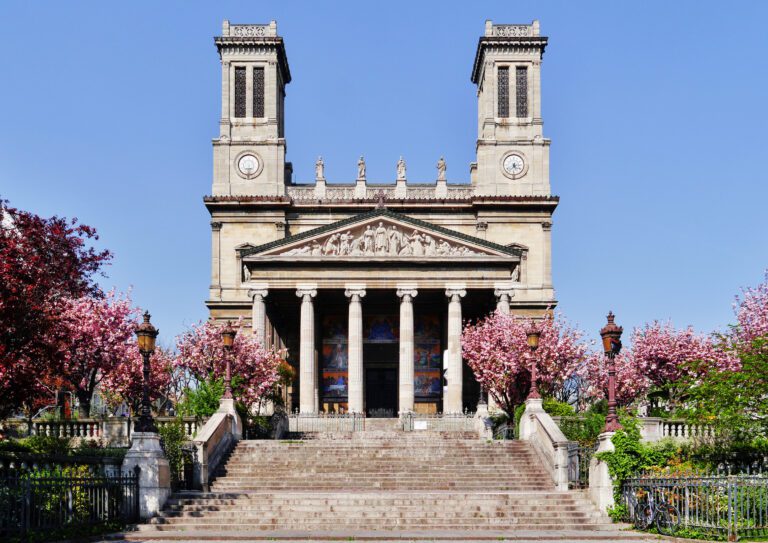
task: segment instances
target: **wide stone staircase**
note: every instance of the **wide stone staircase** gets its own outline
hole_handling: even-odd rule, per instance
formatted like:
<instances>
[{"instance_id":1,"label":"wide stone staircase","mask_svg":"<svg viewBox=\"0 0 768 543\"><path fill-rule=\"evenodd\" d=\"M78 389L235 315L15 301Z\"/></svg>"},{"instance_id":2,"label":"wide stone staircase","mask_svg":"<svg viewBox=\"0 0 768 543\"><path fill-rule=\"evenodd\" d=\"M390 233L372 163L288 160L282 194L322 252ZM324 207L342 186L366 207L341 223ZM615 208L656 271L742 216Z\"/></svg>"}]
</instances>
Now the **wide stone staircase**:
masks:
<instances>
[{"instance_id":1,"label":"wide stone staircase","mask_svg":"<svg viewBox=\"0 0 768 543\"><path fill-rule=\"evenodd\" d=\"M520 441L480 441L474 433L368 431L353 434L317 435L315 439L275 441L239 441L207 492L182 492L172 496L161 515L142 527L137 535L146 540L173 536L177 538L208 538L214 535L225 538L297 538L307 537L328 538L403 537L414 539L433 539L464 534L468 539L499 538L546 533L573 534L577 539L624 540L634 538L620 533L605 515L599 513L581 491L558 492L529 443Z\"/></svg>"}]
</instances>

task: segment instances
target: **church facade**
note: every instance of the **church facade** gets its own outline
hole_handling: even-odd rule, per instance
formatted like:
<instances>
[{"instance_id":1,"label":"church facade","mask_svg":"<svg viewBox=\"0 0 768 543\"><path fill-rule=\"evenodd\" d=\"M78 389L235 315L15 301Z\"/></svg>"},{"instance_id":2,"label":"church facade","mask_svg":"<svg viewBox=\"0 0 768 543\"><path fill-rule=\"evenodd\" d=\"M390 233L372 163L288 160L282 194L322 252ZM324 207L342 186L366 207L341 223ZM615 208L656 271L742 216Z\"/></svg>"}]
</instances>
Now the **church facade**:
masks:
<instances>
[{"instance_id":1,"label":"church facade","mask_svg":"<svg viewBox=\"0 0 768 543\"><path fill-rule=\"evenodd\" d=\"M243 318L263 343L286 348L297 378L287 392L288 407L305 413L353 412L376 416L396 416L400 412L443 413L474 411L481 392L461 354L462 320L479 318L495 310L536 317L555 304L551 275L551 228L558 197L551 195L549 179L549 140L544 137L541 113L540 69L547 38L540 35L539 24L494 24L487 20L471 70L471 80L477 87L478 113L477 157L463 179L448 178L445 160L437 156L434 180L409 180L404 159L393 165L394 179L388 183L368 182L364 157L349 157L358 167L356 180L326 180L322 158L316 160L314 182L295 182L290 161L286 162L285 91L292 78L284 44L275 24L231 24L225 20L221 35L215 38L222 66L222 104L219 136L213 141L214 167L212 194L203 198L212 220L212 272L207 307L216 322Z\"/></svg>"}]
</instances>

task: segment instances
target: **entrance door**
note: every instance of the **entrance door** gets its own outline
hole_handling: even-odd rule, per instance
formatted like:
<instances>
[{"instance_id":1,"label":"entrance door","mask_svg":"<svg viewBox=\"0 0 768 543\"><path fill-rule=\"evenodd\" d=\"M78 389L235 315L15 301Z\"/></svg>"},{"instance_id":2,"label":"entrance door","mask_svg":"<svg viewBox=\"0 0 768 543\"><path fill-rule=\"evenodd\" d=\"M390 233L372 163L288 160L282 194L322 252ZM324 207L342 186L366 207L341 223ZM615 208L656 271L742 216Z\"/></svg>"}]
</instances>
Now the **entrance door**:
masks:
<instances>
[{"instance_id":1,"label":"entrance door","mask_svg":"<svg viewBox=\"0 0 768 543\"><path fill-rule=\"evenodd\" d=\"M365 372L366 411L368 417L397 417L398 388L398 377L396 368L367 368Z\"/></svg>"}]
</instances>

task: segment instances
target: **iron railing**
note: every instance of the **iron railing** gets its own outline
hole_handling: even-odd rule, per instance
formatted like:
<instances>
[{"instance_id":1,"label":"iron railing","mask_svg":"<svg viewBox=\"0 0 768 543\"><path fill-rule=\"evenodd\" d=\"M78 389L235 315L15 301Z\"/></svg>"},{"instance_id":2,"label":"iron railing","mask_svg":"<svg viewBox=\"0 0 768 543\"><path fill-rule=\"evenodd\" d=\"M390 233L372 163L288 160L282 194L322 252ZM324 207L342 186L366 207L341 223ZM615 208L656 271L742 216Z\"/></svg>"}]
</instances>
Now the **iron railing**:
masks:
<instances>
[{"instance_id":1,"label":"iron railing","mask_svg":"<svg viewBox=\"0 0 768 543\"><path fill-rule=\"evenodd\" d=\"M680 527L705 534L735 540L739 537L764 537L768 535L768 478L764 475L696 475L670 477L646 476L625 480L622 489L622 500L628 511L629 521L634 522L639 518L638 513L650 503L667 503L673 506L678 514Z\"/></svg>"},{"instance_id":2,"label":"iron railing","mask_svg":"<svg viewBox=\"0 0 768 543\"><path fill-rule=\"evenodd\" d=\"M409 412L401 415L401 419L402 429L408 432L422 430L429 430L447 432L470 432L475 430L475 414L471 413L425 414Z\"/></svg>"},{"instance_id":3,"label":"iron railing","mask_svg":"<svg viewBox=\"0 0 768 543\"><path fill-rule=\"evenodd\" d=\"M493 440L509 440L516 439L516 424L503 423L494 429L493 434Z\"/></svg>"},{"instance_id":4,"label":"iron railing","mask_svg":"<svg viewBox=\"0 0 768 543\"><path fill-rule=\"evenodd\" d=\"M365 415L361 413L293 413L288 416L288 432L293 433L326 433L353 432L365 430Z\"/></svg>"},{"instance_id":5,"label":"iron railing","mask_svg":"<svg viewBox=\"0 0 768 543\"><path fill-rule=\"evenodd\" d=\"M81 474L77 471L64 470L6 473L0 480L0 541L15 538L25 540L31 536L40 537L63 537L91 533L101 527L108 530L139 521L139 470L138 466L133 471L112 476Z\"/></svg>"},{"instance_id":6,"label":"iron railing","mask_svg":"<svg viewBox=\"0 0 768 543\"><path fill-rule=\"evenodd\" d=\"M583 445L576 443L572 443L569 447L569 485L573 488L587 488L589 485L589 468L591 460L597 450L597 444L591 445Z\"/></svg>"}]
</instances>

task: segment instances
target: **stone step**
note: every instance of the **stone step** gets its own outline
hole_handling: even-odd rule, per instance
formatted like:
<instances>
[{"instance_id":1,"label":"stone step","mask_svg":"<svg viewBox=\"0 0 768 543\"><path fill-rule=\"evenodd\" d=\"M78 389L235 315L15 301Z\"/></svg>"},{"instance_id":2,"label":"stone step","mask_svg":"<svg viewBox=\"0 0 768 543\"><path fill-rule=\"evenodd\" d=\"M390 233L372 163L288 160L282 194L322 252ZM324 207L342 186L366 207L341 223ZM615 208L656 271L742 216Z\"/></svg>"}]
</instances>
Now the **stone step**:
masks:
<instances>
[{"instance_id":1,"label":"stone step","mask_svg":"<svg viewBox=\"0 0 768 543\"><path fill-rule=\"evenodd\" d=\"M195 524L146 524L138 526L141 532L166 531L205 531L228 532L288 530L301 532L308 531L318 531L327 532L336 530L379 531L409 530L418 531L482 531L486 530L547 531L555 532L570 531L608 531L616 529L614 524L606 522L580 523L526 523L522 522L471 524L464 522L447 522L440 521L433 523L417 520L411 523L394 521L348 522L339 522L335 520L328 522L307 523L299 525L293 523L286 525L275 523L251 523L243 524L221 523Z\"/></svg>"}]
</instances>

